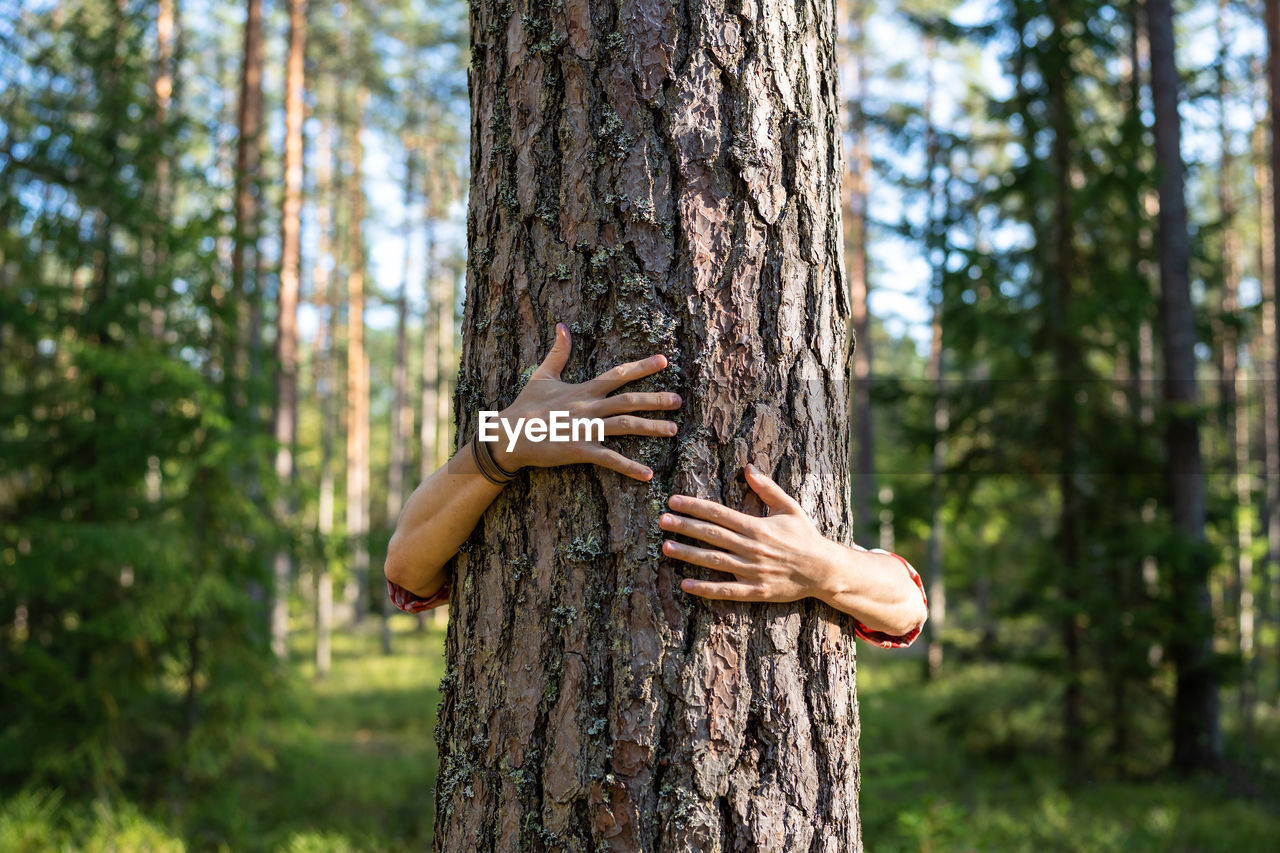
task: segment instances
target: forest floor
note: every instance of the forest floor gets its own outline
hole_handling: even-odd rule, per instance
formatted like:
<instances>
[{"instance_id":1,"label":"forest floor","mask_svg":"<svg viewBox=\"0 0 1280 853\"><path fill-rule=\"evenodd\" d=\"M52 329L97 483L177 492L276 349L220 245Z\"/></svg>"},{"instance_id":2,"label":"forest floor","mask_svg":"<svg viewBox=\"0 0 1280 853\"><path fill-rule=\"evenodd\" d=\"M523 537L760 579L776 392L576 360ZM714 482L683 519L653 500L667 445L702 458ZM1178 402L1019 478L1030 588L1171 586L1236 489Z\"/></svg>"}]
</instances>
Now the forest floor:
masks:
<instances>
[{"instance_id":1,"label":"forest floor","mask_svg":"<svg viewBox=\"0 0 1280 853\"><path fill-rule=\"evenodd\" d=\"M1053 729L1033 674L1007 666L968 665L933 683L920 683L918 659L865 647L860 663L863 834L868 853L912 851L1265 851L1280 837L1280 718L1260 724L1253 751L1262 767L1243 777L1177 781L1159 775L1143 780L1093 780L1067 786L1049 744L1036 733ZM214 796L190 805L182 816L123 803L69 806L49 792L29 792L0 803L0 851L129 851L211 850L317 852L430 850L433 783L437 762L433 733L443 670L443 631L430 620L422 633L410 618L396 618L395 655L378 655L376 632L335 636L333 671L327 680L315 683L310 662L295 665L295 701L258 733L266 760L257 770L230 777ZM309 660L309 636L297 637L294 660Z\"/></svg>"}]
</instances>

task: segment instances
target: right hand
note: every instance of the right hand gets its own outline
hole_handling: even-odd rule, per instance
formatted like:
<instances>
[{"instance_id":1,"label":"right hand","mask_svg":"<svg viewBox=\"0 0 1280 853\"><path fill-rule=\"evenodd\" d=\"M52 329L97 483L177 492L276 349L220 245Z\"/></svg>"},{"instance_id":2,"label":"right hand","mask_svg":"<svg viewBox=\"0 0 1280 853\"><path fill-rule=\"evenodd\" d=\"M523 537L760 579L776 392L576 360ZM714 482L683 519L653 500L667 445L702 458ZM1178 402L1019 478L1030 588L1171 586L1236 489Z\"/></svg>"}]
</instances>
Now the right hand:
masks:
<instances>
[{"instance_id":1,"label":"right hand","mask_svg":"<svg viewBox=\"0 0 1280 853\"><path fill-rule=\"evenodd\" d=\"M550 411L567 411L570 418L603 418L605 435L633 435L671 438L676 434L677 426L673 421L645 418L627 414L634 411L675 410L681 405L681 396L672 392L636 392L607 396L625 384L656 373L667 366L668 360L661 354L616 366L594 379L575 385L559 379L571 353L570 331L564 323L557 323L554 346L513 403L498 415L514 426L518 418L538 418L549 421ZM594 463L641 481L648 481L654 474L648 467L594 441L560 442L529 442L522 429L512 450L507 452L507 434L499 426L499 440L491 445L493 456L500 466L509 471L525 466L544 467L577 463Z\"/></svg>"}]
</instances>

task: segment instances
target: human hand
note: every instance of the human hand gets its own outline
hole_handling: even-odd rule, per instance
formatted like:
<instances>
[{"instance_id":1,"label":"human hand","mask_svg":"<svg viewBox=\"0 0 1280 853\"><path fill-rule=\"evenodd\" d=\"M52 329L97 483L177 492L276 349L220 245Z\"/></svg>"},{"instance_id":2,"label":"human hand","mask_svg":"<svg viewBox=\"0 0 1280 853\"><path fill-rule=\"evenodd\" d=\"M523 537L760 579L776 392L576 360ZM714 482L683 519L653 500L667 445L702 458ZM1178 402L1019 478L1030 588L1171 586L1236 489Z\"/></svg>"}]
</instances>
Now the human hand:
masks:
<instances>
[{"instance_id":1,"label":"human hand","mask_svg":"<svg viewBox=\"0 0 1280 853\"><path fill-rule=\"evenodd\" d=\"M670 392L632 392L611 396L606 396L628 383L656 373L668 365L665 355L658 354L642 360L621 364L586 382L574 384L564 382L559 379L571 353L571 334L565 323L557 323L554 346L514 402L498 416L513 424L520 418L539 418L548 422L551 411L567 411L569 418L602 418L605 435L674 436L678 427L673 421L644 418L626 413L641 411L678 409L681 404L680 395ZM594 441L530 441L522 431L509 451L506 436L491 445L495 461L507 471L526 466L541 467L578 463L594 463L641 481L651 480L653 473L648 467Z\"/></svg>"},{"instance_id":2,"label":"human hand","mask_svg":"<svg viewBox=\"0 0 1280 853\"><path fill-rule=\"evenodd\" d=\"M834 570L836 544L822 536L799 504L757 468L749 464L746 468L747 483L771 511L768 517L751 516L715 502L684 495L671 495L668 502L671 509L683 514L666 513L658 520L662 529L701 540L717 548L702 548L666 539L663 544L664 554L690 563L735 575L734 581L714 581L685 578L680 585L684 591L707 598L725 600L789 602L811 596L823 598Z\"/></svg>"}]
</instances>

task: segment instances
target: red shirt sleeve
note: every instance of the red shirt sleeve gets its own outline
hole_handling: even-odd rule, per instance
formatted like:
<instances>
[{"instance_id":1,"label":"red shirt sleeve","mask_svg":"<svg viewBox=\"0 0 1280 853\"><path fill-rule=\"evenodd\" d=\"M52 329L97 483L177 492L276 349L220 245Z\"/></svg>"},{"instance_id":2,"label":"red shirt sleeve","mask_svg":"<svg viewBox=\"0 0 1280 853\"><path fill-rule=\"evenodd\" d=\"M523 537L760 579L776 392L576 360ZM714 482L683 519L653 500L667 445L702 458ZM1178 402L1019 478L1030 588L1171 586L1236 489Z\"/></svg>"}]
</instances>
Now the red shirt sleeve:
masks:
<instances>
[{"instance_id":1,"label":"red shirt sleeve","mask_svg":"<svg viewBox=\"0 0 1280 853\"><path fill-rule=\"evenodd\" d=\"M901 648L911 645L920 634L923 626L919 626L906 635L893 635L880 631L871 630L860 622L855 620L855 634L865 640L885 648ZM897 554L880 549L868 549L855 545L855 549L892 556L901 561L919 590L926 607L926 615L928 602L923 583L918 573L906 559Z\"/></svg>"},{"instance_id":2,"label":"red shirt sleeve","mask_svg":"<svg viewBox=\"0 0 1280 853\"><path fill-rule=\"evenodd\" d=\"M416 613L441 606L448 603L450 592L450 581L446 580L439 590L427 598L420 596L387 579L387 590L390 600L400 609L405 612Z\"/></svg>"}]
</instances>

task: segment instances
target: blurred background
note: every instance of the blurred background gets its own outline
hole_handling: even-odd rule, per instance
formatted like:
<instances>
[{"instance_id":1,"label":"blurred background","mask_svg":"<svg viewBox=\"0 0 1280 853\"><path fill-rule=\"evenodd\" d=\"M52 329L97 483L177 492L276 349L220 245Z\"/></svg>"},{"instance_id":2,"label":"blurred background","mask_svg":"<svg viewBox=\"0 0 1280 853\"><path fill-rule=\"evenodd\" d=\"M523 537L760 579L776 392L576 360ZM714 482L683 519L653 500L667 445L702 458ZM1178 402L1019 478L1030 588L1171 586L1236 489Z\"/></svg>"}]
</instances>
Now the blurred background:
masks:
<instances>
[{"instance_id":1,"label":"blurred background","mask_svg":"<svg viewBox=\"0 0 1280 853\"><path fill-rule=\"evenodd\" d=\"M448 456L466 246L468 6L431 0L0 0L0 850L423 850L430 842L444 611L415 617L389 609L380 579L383 553L405 495ZM906 555L927 578L932 611L926 635L905 652L860 647L863 824L869 850L1268 850L1280 836L1280 519L1272 92L1265 73L1280 21L1277 0L1195 0L1173 4L1182 126L1157 125L1145 3L1092 0L844 0L838 7L846 171L845 250L858 338L854 411L855 538ZM1194 363L1172 364L1157 261L1169 250L1186 256ZM1185 159L1186 226L1160 232L1156 135L1171 136ZM1194 427L1200 472L1165 443L1170 424ZM1170 382L1194 377L1194 401L1166 403ZM1203 510L1174 516L1169 486Z\"/></svg>"}]
</instances>

